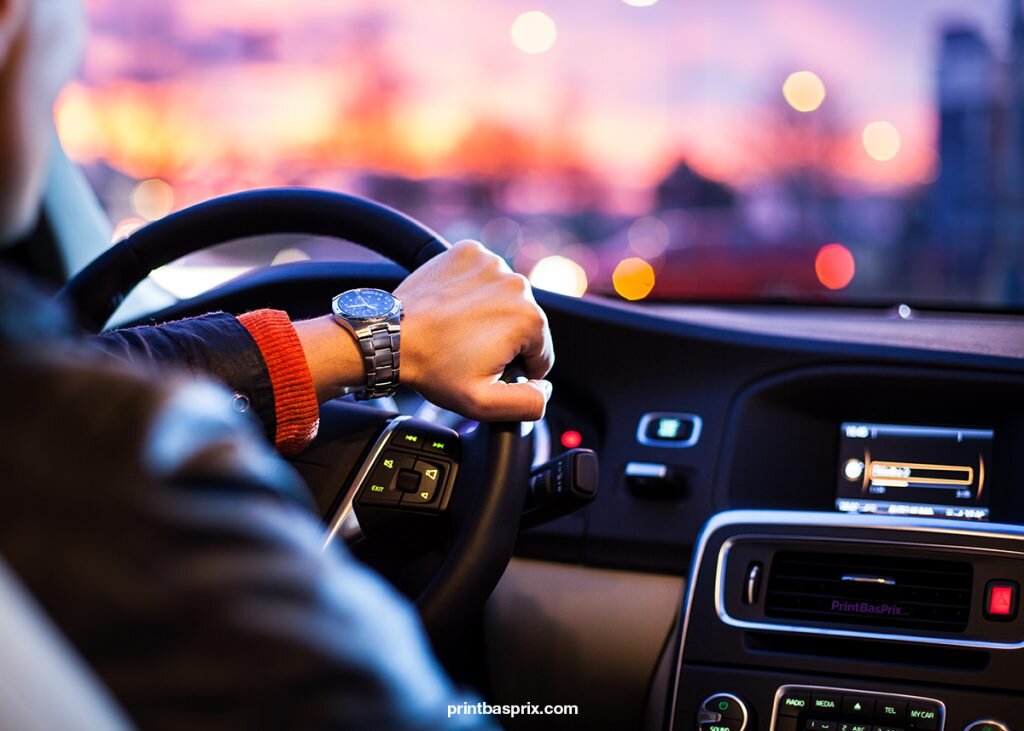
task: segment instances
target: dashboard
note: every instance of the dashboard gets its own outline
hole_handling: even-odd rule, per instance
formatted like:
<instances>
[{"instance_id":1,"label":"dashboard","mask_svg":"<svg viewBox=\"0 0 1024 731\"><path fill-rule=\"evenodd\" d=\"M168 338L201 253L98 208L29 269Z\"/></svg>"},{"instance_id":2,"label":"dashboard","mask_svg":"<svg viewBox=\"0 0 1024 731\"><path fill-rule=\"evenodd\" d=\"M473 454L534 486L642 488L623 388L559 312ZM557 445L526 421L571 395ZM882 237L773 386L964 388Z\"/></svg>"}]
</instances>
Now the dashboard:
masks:
<instances>
[{"instance_id":1,"label":"dashboard","mask_svg":"<svg viewBox=\"0 0 1024 731\"><path fill-rule=\"evenodd\" d=\"M626 622L577 631L580 613L557 618L540 610L551 593L523 594L532 612L512 611L503 632L517 637L503 657L504 668L518 652L524 665L511 681L557 703L578 691L593 712L580 728L636 728L644 689L651 688L647 728L712 731L906 729L949 730L1024 727L1018 655L1024 648L1018 605L1024 578L1024 488L1024 318L868 309L659 305L639 307L537 292L551 324L557 351L553 396L535 449L538 461L575 447L593 448L601 459L598 498L582 510L520 533L516 554L547 566L586 567L622 586L633 586L627 576L689 577L681 608L670 599L668 612L676 618L653 679L648 674L655 657L633 658L633 643L615 644L605 661L582 668L552 657L537 628L551 622L583 647L635 636ZM331 295L352 285L393 287L402 273L390 265L297 264L261 271L158 316L277 306L297 317L318 316ZM452 417L407 394L402 410L448 426ZM942 612L915 595L920 587L950 594ZM604 606L599 614L642 622L646 616ZM818 585L839 587L831 594L786 598ZM626 660L643 669L638 680L615 672ZM811 584L786 587L792 570ZM533 646L545 669L528 660ZM799 571L832 572L803 578Z\"/></svg>"}]
</instances>

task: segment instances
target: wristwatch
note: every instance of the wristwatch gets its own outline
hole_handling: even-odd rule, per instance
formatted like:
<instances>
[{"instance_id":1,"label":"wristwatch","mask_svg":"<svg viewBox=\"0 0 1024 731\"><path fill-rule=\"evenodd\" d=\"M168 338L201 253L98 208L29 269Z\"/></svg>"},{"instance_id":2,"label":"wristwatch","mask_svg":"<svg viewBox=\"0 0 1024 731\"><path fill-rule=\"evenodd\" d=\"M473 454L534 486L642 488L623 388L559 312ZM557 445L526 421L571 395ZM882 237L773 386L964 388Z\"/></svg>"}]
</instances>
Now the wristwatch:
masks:
<instances>
[{"instance_id":1,"label":"wristwatch","mask_svg":"<svg viewBox=\"0 0 1024 731\"><path fill-rule=\"evenodd\" d=\"M357 288L338 294L332 301L332 311L335 321L355 338L363 360L366 378L365 386L354 391L358 400L365 400L393 395L399 383L401 319L403 315L403 306L400 300L384 290L369 288Z\"/></svg>"}]
</instances>

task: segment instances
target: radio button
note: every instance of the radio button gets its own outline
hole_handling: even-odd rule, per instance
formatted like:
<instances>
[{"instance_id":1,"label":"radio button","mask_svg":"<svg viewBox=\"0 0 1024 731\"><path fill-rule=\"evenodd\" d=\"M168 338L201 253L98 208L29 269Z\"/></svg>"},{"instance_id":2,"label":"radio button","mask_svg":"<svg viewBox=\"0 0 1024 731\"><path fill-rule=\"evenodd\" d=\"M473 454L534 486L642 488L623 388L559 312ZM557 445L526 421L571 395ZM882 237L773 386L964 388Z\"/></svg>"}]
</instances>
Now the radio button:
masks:
<instances>
[{"instance_id":1,"label":"radio button","mask_svg":"<svg viewBox=\"0 0 1024 731\"><path fill-rule=\"evenodd\" d=\"M841 708L841 696L832 694L817 694L812 697L811 709L815 711L828 712L838 712Z\"/></svg>"},{"instance_id":2,"label":"radio button","mask_svg":"<svg viewBox=\"0 0 1024 731\"><path fill-rule=\"evenodd\" d=\"M780 697L779 706L779 714L785 716L796 716L803 711L808 708L810 699L808 695L804 693L788 692Z\"/></svg>"}]
</instances>

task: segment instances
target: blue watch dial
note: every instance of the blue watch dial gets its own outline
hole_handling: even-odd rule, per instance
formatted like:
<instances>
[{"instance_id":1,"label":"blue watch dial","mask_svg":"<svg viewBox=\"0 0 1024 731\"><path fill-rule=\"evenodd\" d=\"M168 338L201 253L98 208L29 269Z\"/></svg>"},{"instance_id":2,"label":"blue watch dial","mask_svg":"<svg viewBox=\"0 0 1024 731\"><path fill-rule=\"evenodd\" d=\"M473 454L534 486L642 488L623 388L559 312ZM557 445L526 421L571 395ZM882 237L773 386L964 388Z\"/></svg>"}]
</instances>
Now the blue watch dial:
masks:
<instances>
[{"instance_id":1,"label":"blue watch dial","mask_svg":"<svg viewBox=\"0 0 1024 731\"><path fill-rule=\"evenodd\" d=\"M386 317L392 314L397 305L397 301L392 295L385 291L372 288L361 288L347 291L338 296L334 302L335 311L346 318L363 319L373 319Z\"/></svg>"}]
</instances>

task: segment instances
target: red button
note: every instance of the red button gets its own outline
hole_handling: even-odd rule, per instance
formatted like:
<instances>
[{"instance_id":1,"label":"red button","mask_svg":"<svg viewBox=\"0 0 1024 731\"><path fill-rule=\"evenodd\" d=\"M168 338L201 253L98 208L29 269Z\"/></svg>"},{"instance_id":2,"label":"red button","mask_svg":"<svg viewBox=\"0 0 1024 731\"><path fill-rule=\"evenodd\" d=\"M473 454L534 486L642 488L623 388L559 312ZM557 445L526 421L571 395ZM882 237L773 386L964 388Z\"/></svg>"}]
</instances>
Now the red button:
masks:
<instances>
[{"instance_id":1,"label":"red button","mask_svg":"<svg viewBox=\"0 0 1024 731\"><path fill-rule=\"evenodd\" d=\"M990 581L987 586L986 609L986 616L991 619L1011 619L1016 615L1018 586L1016 582L1004 581Z\"/></svg>"}]
</instances>

